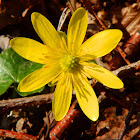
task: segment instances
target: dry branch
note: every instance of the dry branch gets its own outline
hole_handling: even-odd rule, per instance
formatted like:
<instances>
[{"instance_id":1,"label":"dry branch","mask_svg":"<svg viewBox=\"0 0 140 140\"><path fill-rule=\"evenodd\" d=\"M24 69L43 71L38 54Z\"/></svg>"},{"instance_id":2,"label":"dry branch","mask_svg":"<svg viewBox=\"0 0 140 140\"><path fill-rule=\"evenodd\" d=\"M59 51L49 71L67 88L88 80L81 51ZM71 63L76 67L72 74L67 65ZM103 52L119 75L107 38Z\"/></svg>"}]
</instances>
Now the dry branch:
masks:
<instances>
[{"instance_id":1,"label":"dry branch","mask_svg":"<svg viewBox=\"0 0 140 140\"><path fill-rule=\"evenodd\" d=\"M53 93L49 93L51 94L46 94L40 95L29 97L20 98L5 100L0 101L0 113L3 113L9 111L13 109L20 108L29 107L37 105L46 104L51 102L53 97Z\"/></svg>"},{"instance_id":2,"label":"dry branch","mask_svg":"<svg viewBox=\"0 0 140 140\"><path fill-rule=\"evenodd\" d=\"M92 8L91 9L91 5L89 1L87 0L83 0L84 3L87 8L92 15L94 15L97 20L103 29L107 29L107 28L104 24L96 14Z\"/></svg>"},{"instance_id":3,"label":"dry branch","mask_svg":"<svg viewBox=\"0 0 140 140\"><path fill-rule=\"evenodd\" d=\"M132 68L139 69L140 69L140 60L138 60L138 61L125 66L123 66L119 68L116 70L112 71L113 74L117 75L122 71L127 70Z\"/></svg>"},{"instance_id":4,"label":"dry branch","mask_svg":"<svg viewBox=\"0 0 140 140\"><path fill-rule=\"evenodd\" d=\"M20 140L36 140L38 139L34 136L27 134L24 133L20 133L13 131L8 130L0 129L0 137L3 136L1 137L8 138L14 138Z\"/></svg>"}]
</instances>

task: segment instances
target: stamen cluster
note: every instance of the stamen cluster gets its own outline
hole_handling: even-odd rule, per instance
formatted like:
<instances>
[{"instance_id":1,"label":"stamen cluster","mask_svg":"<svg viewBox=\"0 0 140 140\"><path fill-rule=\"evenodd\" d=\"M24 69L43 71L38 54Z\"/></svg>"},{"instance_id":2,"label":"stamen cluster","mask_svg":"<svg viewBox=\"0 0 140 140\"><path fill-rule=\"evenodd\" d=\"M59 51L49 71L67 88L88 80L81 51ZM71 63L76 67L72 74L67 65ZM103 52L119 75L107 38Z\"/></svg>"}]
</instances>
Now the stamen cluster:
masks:
<instances>
[{"instance_id":1,"label":"stamen cluster","mask_svg":"<svg viewBox=\"0 0 140 140\"><path fill-rule=\"evenodd\" d=\"M78 63L77 57L76 59L74 56L70 55L65 55L60 61L61 68L64 70L66 70L70 71L76 68L76 67Z\"/></svg>"}]
</instances>

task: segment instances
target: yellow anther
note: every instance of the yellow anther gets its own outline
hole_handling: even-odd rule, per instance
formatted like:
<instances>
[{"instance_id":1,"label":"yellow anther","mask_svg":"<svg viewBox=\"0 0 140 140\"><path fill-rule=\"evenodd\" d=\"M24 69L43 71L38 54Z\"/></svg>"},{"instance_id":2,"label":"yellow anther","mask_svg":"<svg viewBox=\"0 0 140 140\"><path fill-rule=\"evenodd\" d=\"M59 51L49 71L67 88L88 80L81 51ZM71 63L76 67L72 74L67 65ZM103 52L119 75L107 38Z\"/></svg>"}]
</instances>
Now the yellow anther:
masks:
<instances>
[{"instance_id":1,"label":"yellow anther","mask_svg":"<svg viewBox=\"0 0 140 140\"><path fill-rule=\"evenodd\" d=\"M71 70L75 68L77 66L78 62L78 61L74 56L70 55L65 55L60 61L61 68L64 70Z\"/></svg>"}]
</instances>

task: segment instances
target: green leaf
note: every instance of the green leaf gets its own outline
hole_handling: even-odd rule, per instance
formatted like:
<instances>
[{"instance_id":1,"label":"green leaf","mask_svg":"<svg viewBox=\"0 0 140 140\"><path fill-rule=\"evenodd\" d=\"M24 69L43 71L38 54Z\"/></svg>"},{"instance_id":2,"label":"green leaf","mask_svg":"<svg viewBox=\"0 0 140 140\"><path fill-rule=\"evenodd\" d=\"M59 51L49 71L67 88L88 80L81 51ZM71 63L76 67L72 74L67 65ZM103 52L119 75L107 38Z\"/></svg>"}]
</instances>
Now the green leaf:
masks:
<instances>
[{"instance_id":1,"label":"green leaf","mask_svg":"<svg viewBox=\"0 0 140 140\"><path fill-rule=\"evenodd\" d=\"M0 55L0 95L2 95L9 87L12 83L18 83L26 76L30 73L42 67L44 65L33 62L27 60L18 55L12 48L10 48L8 49L3 51ZM35 93L37 92L35 91L28 93L20 93L20 95L24 96ZM39 90L39 91L43 90L43 88Z\"/></svg>"},{"instance_id":2,"label":"green leaf","mask_svg":"<svg viewBox=\"0 0 140 140\"><path fill-rule=\"evenodd\" d=\"M29 95L40 92L44 90L45 86L42 87L34 91L28 92L20 92L17 90L17 86L15 86L15 89L17 93L21 96L25 96Z\"/></svg>"},{"instance_id":3,"label":"green leaf","mask_svg":"<svg viewBox=\"0 0 140 140\"><path fill-rule=\"evenodd\" d=\"M88 62L90 63L97 64L95 61L96 60L89 60Z\"/></svg>"}]
</instances>

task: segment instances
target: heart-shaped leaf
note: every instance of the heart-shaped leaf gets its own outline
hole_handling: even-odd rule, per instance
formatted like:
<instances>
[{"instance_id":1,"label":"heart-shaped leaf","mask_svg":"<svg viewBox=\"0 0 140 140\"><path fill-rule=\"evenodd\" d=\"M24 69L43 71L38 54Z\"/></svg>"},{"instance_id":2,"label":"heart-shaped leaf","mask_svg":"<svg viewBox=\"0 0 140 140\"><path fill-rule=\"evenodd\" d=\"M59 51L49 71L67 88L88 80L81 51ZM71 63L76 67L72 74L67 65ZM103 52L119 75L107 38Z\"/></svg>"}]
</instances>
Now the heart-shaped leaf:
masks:
<instances>
[{"instance_id":1,"label":"heart-shaped leaf","mask_svg":"<svg viewBox=\"0 0 140 140\"><path fill-rule=\"evenodd\" d=\"M42 67L44 65L33 62L27 60L18 55L12 48L10 48L8 49L3 51L0 55L0 95L2 95L9 87L12 83L18 83L26 76L30 73ZM44 89L42 87L41 89L33 92L24 93L20 93L21 96L24 96L38 92L42 92L40 91Z\"/></svg>"}]
</instances>

